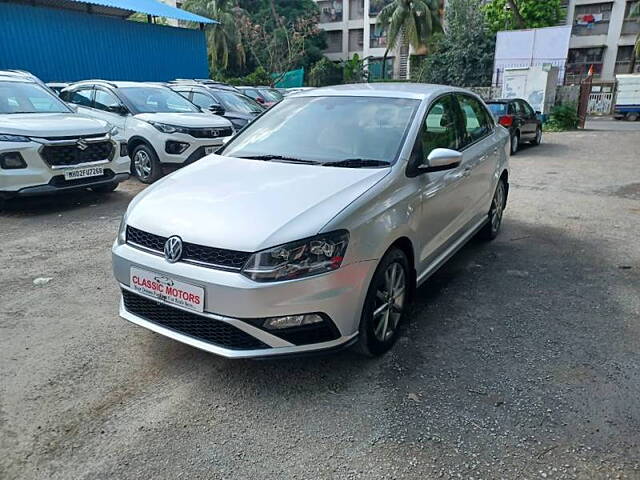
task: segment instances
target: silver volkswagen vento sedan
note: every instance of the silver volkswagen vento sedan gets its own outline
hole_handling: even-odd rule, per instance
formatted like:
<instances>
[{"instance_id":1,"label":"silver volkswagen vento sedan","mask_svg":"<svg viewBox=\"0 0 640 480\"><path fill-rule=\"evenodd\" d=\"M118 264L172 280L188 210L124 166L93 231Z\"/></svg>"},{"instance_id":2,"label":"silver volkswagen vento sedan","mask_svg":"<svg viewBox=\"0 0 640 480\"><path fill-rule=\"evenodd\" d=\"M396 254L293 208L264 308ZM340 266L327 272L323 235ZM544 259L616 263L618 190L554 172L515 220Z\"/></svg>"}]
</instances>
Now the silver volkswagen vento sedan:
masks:
<instances>
[{"instance_id":1,"label":"silver volkswagen vento sedan","mask_svg":"<svg viewBox=\"0 0 640 480\"><path fill-rule=\"evenodd\" d=\"M218 152L164 178L137 196L130 204L113 247L113 268L122 292L120 315L125 319L176 340L213 353L232 358L261 357L334 349L354 344L364 354L379 355L389 349L397 338L402 318L415 289L475 234L490 240L498 234L508 193L508 132L496 123L480 98L468 91L444 86L383 83L322 88L290 96L247 127Z\"/></svg>"}]
</instances>

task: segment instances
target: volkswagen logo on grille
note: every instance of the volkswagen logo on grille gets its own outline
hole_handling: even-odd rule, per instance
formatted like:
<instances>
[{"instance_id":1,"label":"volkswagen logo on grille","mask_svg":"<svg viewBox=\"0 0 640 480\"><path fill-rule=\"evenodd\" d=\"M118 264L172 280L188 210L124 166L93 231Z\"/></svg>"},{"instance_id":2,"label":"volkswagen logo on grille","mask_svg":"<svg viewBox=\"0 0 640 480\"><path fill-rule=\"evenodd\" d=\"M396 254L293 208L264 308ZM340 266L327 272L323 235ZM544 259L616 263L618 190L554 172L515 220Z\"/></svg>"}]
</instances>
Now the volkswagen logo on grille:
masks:
<instances>
[{"instance_id":1,"label":"volkswagen logo on grille","mask_svg":"<svg viewBox=\"0 0 640 480\"><path fill-rule=\"evenodd\" d=\"M177 236L173 236L168 238L164 246L164 252L165 258L168 262L173 263L179 261L182 255L182 251L183 247L182 244L182 240Z\"/></svg>"},{"instance_id":2,"label":"volkswagen logo on grille","mask_svg":"<svg viewBox=\"0 0 640 480\"><path fill-rule=\"evenodd\" d=\"M76 143L78 148L79 149L83 151L84 151L88 146L87 142L83 139L82 138L78 140L77 141Z\"/></svg>"}]
</instances>

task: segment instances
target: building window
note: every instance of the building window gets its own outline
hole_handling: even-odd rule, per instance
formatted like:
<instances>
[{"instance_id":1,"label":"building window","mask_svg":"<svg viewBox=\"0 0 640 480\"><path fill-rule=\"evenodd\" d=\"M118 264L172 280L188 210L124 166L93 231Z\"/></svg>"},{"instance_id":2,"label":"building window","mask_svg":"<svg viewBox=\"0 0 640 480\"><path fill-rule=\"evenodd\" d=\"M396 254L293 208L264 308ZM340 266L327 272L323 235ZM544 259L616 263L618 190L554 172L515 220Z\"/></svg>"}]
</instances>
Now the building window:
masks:
<instances>
[{"instance_id":1,"label":"building window","mask_svg":"<svg viewBox=\"0 0 640 480\"><path fill-rule=\"evenodd\" d=\"M364 18L364 0L349 0L349 20L358 20Z\"/></svg>"},{"instance_id":2,"label":"building window","mask_svg":"<svg viewBox=\"0 0 640 480\"><path fill-rule=\"evenodd\" d=\"M364 29L350 29L349 32L349 41L348 39L349 52L358 52L363 50L363 45Z\"/></svg>"},{"instance_id":3,"label":"building window","mask_svg":"<svg viewBox=\"0 0 640 480\"><path fill-rule=\"evenodd\" d=\"M320 23L324 23L341 22L343 19L343 0L322 0L317 3L320 10Z\"/></svg>"},{"instance_id":4,"label":"building window","mask_svg":"<svg viewBox=\"0 0 640 480\"><path fill-rule=\"evenodd\" d=\"M566 68L566 78L565 83L577 83L586 78L590 69L592 69L594 77L598 77L601 75L604 55L604 47L596 47L594 48L588 48L570 49L568 53L568 58Z\"/></svg>"},{"instance_id":5,"label":"building window","mask_svg":"<svg viewBox=\"0 0 640 480\"><path fill-rule=\"evenodd\" d=\"M392 2L392 0L370 0L369 9L369 16L372 17L376 17L384 7Z\"/></svg>"},{"instance_id":6,"label":"building window","mask_svg":"<svg viewBox=\"0 0 640 480\"><path fill-rule=\"evenodd\" d=\"M621 33L623 35L632 35L637 36L640 32L640 17L636 16L631 16L631 14L634 10L634 8L640 5L640 1L628 1L626 5L624 20Z\"/></svg>"},{"instance_id":7,"label":"building window","mask_svg":"<svg viewBox=\"0 0 640 480\"><path fill-rule=\"evenodd\" d=\"M324 53L341 53L343 49L342 46L343 42L343 38L342 31L338 30L339 31L331 31L327 32L326 39L327 47Z\"/></svg>"},{"instance_id":8,"label":"building window","mask_svg":"<svg viewBox=\"0 0 640 480\"><path fill-rule=\"evenodd\" d=\"M373 58L368 63L368 76L369 80L377 80L382 79L382 70L383 58ZM393 74L394 58L387 58L386 62L385 75L385 79L393 79Z\"/></svg>"},{"instance_id":9,"label":"building window","mask_svg":"<svg viewBox=\"0 0 640 480\"><path fill-rule=\"evenodd\" d=\"M597 4L579 5L575 7L574 19L572 33L575 35L606 35L608 31L613 3L595 3Z\"/></svg>"},{"instance_id":10,"label":"building window","mask_svg":"<svg viewBox=\"0 0 640 480\"><path fill-rule=\"evenodd\" d=\"M371 25L370 32L370 43L369 48L386 48L387 44L387 34L384 28L378 25Z\"/></svg>"},{"instance_id":11,"label":"building window","mask_svg":"<svg viewBox=\"0 0 640 480\"><path fill-rule=\"evenodd\" d=\"M615 68L615 73L620 74L633 73L634 55L634 46L630 45L631 46L619 46L618 49ZM638 66L640 67L640 63Z\"/></svg>"}]
</instances>

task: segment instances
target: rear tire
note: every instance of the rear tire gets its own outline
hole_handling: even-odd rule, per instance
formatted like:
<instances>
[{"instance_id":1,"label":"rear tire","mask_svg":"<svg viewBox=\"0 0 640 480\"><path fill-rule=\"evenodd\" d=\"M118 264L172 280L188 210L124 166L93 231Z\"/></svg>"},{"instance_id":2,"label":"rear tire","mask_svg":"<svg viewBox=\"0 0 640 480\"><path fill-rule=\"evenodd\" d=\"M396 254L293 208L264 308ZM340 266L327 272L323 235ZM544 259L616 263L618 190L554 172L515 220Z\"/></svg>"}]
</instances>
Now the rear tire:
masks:
<instances>
[{"instance_id":1,"label":"rear tire","mask_svg":"<svg viewBox=\"0 0 640 480\"><path fill-rule=\"evenodd\" d=\"M634 121L638 120L639 117L638 114L634 113L628 113L626 117L626 120L630 121Z\"/></svg>"},{"instance_id":2,"label":"rear tire","mask_svg":"<svg viewBox=\"0 0 640 480\"><path fill-rule=\"evenodd\" d=\"M381 355L390 349L396 341L408 301L410 288L410 270L407 258L403 251L397 248L393 248L387 252L380 262L371 281L364 304L359 329L359 337L355 349L361 354L372 357Z\"/></svg>"},{"instance_id":3,"label":"rear tire","mask_svg":"<svg viewBox=\"0 0 640 480\"><path fill-rule=\"evenodd\" d=\"M132 173L143 183L150 184L159 179L162 175L162 168L159 160L154 150L145 144L142 144L135 147L131 155L132 162L131 169Z\"/></svg>"},{"instance_id":4,"label":"rear tire","mask_svg":"<svg viewBox=\"0 0 640 480\"><path fill-rule=\"evenodd\" d=\"M536 135L534 139L529 142L533 145L536 146L540 144L542 139L542 129L539 125L536 130Z\"/></svg>"},{"instance_id":5,"label":"rear tire","mask_svg":"<svg viewBox=\"0 0 640 480\"><path fill-rule=\"evenodd\" d=\"M118 182L111 182L111 183L90 187L93 192L101 194L107 194L113 192L118 186Z\"/></svg>"},{"instance_id":6,"label":"rear tire","mask_svg":"<svg viewBox=\"0 0 640 480\"><path fill-rule=\"evenodd\" d=\"M497 237L502 223L503 212L506 205L507 188L505 180L501 178L496 188L488 215L488 221L478 233L478 238L485 241L491 241Z\"/></svg>"},{"instance_id":7,"label":"rear tire","mask_svg":"<svg viewBox=\"0 0 640 480\"><path fill-rule=\"evenodd\" d=\"M511 135L510 150L510 155L512 156L517 154L520 144L520 135L517 131L515 133Z\"/></svg>"}]
</instances>

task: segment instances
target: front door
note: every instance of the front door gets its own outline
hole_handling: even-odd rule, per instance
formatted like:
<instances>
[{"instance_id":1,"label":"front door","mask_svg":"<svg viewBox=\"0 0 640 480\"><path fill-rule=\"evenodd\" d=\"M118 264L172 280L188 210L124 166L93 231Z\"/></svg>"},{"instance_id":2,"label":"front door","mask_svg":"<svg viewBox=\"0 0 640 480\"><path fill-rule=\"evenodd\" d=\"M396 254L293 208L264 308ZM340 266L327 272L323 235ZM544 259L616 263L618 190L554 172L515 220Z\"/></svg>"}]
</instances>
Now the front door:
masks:
<instances>
[{"instance_id":1,"label":"front door","mask_svg":"<svg viewBox=\"0 0 640 480\"><path fill-rule=\"evenodd\" d=\"M420 244L417 249L419 256L417 264L418 268L418 275L425 271L436 257L454 242L460 229L465 206L464 197L464 167L461 165L453 169L444 171L424 173L414 178L419 184L420 219L417 228L417 238ZM422 157L426 158L434 148L446 148L459 151L462 136L457 106L454 95L446 95L434 101L426 114L417 142L421 142L417 149Z\"/></svg>"}]
</instances>

